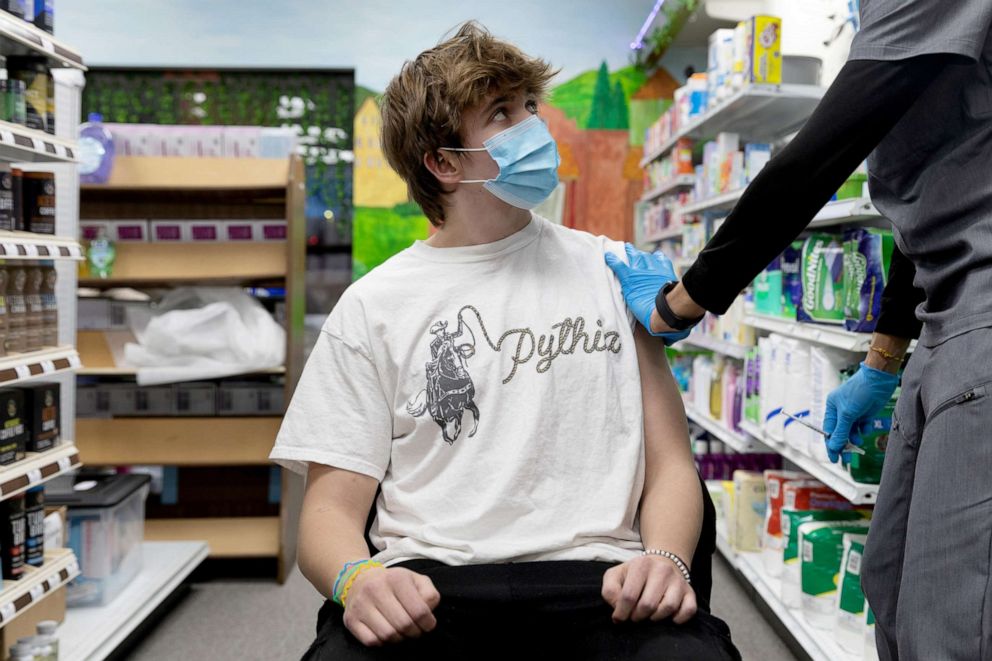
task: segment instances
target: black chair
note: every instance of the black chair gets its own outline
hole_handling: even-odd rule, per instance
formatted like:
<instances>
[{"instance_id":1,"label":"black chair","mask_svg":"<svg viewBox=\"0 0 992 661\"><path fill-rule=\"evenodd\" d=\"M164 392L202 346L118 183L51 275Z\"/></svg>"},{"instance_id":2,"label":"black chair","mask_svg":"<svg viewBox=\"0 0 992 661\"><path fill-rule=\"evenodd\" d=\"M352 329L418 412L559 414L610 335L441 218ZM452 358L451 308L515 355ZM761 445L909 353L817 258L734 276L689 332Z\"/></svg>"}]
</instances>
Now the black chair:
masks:
<instances>
[{"instance_id":1,"label":"black chair","mask_svg":"<svg viewBox=\"0 0 992 661\"><path fill-rule=\"evenodd\" d=\"M708 612L712 589L712 557L716 549L716 514L713 502L702 478L700 478L704 508L703 513L703 522L700 537L691 563L692 571L692 585L695 591L699 608ZM365 538L371 554L377 553L369 536L371 527L375 517L375 508L374 503L366 523ZM378 499L378 490L373 503Z\"/></svg>"}]
</instances>

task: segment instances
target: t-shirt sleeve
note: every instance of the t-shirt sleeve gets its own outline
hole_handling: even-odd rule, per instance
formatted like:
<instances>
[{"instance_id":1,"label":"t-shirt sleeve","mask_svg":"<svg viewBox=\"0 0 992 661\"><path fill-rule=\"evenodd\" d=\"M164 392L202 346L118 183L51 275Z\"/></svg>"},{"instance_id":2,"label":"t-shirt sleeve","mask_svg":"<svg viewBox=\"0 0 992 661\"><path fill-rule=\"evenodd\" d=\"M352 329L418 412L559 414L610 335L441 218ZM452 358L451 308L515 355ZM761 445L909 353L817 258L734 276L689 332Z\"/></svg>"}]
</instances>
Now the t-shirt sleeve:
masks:
<instances>
[{"instance_id":1,"label":"t-shirt sleeve","mask_svg":"<svg viewBox=\"0 0 992 661\"><path fill-rule=\"evenodd\" d=\"M632 329L636 326L637 321L632 312L627 308L619 281L609 269L607 265L607 271L614 288L615 295L623 306L627 317L628 323ZM622 261L628 264L628 260L625 249L625 243L602 237L604 256L608 252L612 253Z\"/></svg>"},{"instance_id":2,"label":"t-shirt sleeve","mask_svg":"<svg viewBox=\"0 0 992 661\"><path fill-rule=\"evenodd\" d=\"M277 464L305 475L310 461L367 475L381 481L389 464L392 435L392 417L375 365L364 351L329 332L324 327L309 357L284 418L270 457Z\"/></svg>"},{"instance_id":3,"label":"t-shirt sleeve","mask_svg":"<svg viewBox=\"0 0 992 661\"><path fill-rule=\"evenodd\" d=\"M986 42L992 18L992 2L985 0L863 0L861 12L861 31L855 36L849 58L853 60L897 60L930 54L951 53L978 60Z\"/></svg>"}]
</instances>

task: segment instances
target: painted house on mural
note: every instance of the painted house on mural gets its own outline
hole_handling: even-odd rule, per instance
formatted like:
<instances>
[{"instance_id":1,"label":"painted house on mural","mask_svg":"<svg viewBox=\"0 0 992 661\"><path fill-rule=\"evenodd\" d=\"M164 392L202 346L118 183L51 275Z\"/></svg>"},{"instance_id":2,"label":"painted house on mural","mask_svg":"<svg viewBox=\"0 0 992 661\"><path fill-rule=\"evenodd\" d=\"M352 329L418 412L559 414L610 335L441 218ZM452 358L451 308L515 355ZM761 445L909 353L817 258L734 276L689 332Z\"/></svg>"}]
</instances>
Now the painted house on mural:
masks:
<instances>
[{"instance_id":1,"label":"painted house on mural","mask_svg":"<svg viewBox=\"0 0 992 661\"><path fill-rule=\"evenodd\" d=\"M368 97L361 105L354 118L354 154L353 171L354 181L353 202L355 207L391 207L408 201L407 186L397 173L390 168L382 151L380 138L381 124L381 114L374 98Z\"/></svg>"}]
</instances>

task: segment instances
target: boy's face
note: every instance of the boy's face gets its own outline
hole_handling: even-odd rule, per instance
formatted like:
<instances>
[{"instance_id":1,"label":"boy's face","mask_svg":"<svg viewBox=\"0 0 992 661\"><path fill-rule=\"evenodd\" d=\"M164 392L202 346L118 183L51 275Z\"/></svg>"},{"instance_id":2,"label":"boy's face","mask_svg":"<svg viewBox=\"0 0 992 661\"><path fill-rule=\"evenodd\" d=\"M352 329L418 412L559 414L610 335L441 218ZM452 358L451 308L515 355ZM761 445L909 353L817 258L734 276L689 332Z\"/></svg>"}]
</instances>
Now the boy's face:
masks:
<instances>
[{"instance_id":1,"label":"boy's face","mask_svg":"<svg viewBox=\"0 0 992 661\"><path fill-rule=\"evenodd\" d=\"M522 91L510 93L495 92L489 95L479 104L471 107L463 113L462 137L464 148L482 148L484 141L537 114L537 102L534 96ZM462 152L461 163L467 179L492 179L499 175L499 167L487 152Z\"/></svg>"}]
</instances>

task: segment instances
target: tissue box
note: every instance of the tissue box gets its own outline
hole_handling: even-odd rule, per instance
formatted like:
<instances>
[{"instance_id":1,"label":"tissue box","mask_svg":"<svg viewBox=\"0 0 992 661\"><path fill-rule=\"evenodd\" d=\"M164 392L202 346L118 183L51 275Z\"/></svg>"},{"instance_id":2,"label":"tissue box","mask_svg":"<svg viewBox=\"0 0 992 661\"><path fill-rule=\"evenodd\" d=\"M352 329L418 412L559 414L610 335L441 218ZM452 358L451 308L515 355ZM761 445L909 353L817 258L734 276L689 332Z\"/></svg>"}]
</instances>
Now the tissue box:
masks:
<instances>
[{"instance_id":1,"label":"tissue box","mask_svg":"<svg viewBox=\"0 0 992 661\"><path fill-rule=\"evenodd\" d=\"M844 279L843 283L845 327L850 331L870 333L874 331L881 308L881 297L886 284L894 246L894 239L891 230L857 228L845 231L844 246Z\"/></svg>"}]
</instances>

